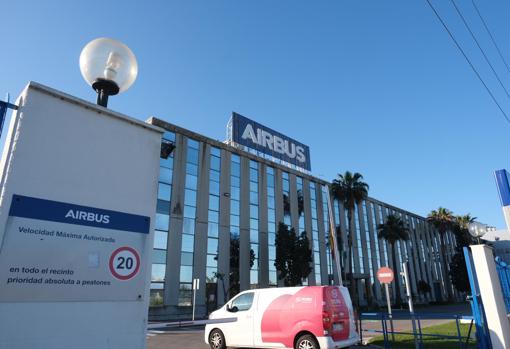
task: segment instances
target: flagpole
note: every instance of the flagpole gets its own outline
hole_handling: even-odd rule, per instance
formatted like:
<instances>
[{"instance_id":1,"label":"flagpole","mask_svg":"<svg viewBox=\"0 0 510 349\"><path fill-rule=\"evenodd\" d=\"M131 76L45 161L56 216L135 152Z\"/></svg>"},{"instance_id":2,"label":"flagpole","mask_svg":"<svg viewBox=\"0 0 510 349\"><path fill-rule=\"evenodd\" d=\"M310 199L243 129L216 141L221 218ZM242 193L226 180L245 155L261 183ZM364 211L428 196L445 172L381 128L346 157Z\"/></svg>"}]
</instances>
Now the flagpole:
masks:
<instances>
[{"instance_id":1,"label":"flagpole","mask_svg":"<svg viewBox=\"0 0 510 349\"><path fill-rule=\"evenodd\" d=\"M343 287L343 283L340 262L341 257L336 235L336 228L334 223L333 208L329 187L327 185L327 190L328 210L330 226L330 232L333 242L333 246L330 246L338 275L339 285Z\"/></svg>"}]
</instances>

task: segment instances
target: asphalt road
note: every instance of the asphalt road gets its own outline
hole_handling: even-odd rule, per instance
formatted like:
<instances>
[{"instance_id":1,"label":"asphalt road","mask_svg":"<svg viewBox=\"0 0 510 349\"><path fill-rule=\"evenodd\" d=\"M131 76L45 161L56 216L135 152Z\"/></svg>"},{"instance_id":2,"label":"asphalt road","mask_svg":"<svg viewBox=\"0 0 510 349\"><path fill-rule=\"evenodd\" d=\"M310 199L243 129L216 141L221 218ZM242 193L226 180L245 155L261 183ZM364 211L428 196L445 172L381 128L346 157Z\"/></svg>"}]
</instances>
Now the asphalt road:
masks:
<instances>
[{"instance_id":1,"label":"asphalt road","mask_svg":"<svg viewBox=\"0 0 510 349\"><path fill-rule=\"evenodd\" d=\"M195 327L173 328L162 328L149 331L147 338L147 349L179 349L183 348L190 349L207 349L210 347L203 341L204 331L204 326L199 326ZM353 348L362 348L367 349L371 347L361 346L359 347L350 347Z\"/></svg>"},{"instance_id":2,"label":"asphalt road","mask_svg":"<svg viewBox=\"0 0 510 349\"><path fill-rule=\"evenodd\" d=\"M160 328L149 331L147 338L147 349L178 349L182 348L191 349L207 349L210 347L203 341L204 331L204 326L193 326L195 327L167 328ZM423 311L432 312L463 314L467 315L471 313L468 304L458 304L449 306L431 306L421 309L415 310L422 313ZM410 321L395 321L395 330L399 331L412 329ZM366 329L380 329L380 322L366 321L363 327ZM425 320L422 324L423 327L447 322L452 320ZM365 333L363 338L372 337L374 334ZM370 348L366 346L359 346L359 348Z\"/></svg>"}]
</instances>

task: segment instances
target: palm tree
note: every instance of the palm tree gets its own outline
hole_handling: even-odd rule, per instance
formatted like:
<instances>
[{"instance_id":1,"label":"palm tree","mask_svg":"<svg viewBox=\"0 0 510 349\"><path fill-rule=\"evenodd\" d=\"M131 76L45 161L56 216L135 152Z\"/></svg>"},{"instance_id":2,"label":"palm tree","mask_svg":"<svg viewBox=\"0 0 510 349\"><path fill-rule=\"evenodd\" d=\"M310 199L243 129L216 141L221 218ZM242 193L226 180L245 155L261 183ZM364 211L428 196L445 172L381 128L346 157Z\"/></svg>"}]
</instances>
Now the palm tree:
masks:
<instances>
[{"instance_id":1,"label":"palm tree","mask_svg":"<svg viewBox=\"0 0 510 349\"><path fill-rule=\"evenodd\" d=\"M386 217L385 223L379 224L377 228L378 234L379 239L384 239L391 245L393 266L397 273L397 266L395 246L396 242L402 240L409 240L409 229L404 223L401 218L395 215L391 214ZM397 275L395 278L396 290L396 305L399 306L401 305L401 298L399 281L399 277Z\"/></svg>"},{"instance_id":2,"label":"palm tree","mask_svg":"<svg viewBox=\"0 0 510 349\"><path fill-rule=\"evenodd\" d=\"M461 229L468 229L470 223L474 223L477 218L478 217L472 217L469 213L465 215L459 215L454 218L455 222L459 225Z\"/></svg>"},{"instance_id":3,"label":"palm tree","mask_svg":"<svg viewBox=\"0 0 510 349\"><path fill-rule=\"evenodd\" d=\"M439 207L437 211L435 210L431 211L428 216L427 219L436 229L438 231L440 238L440 249L442 258L444 265L441 269L444 269L444 276L446 284L448 285L450 284L449 273L446 269L447 269L448 262L446 258L445 245L445 240L444 236L448 231L452 229L455 223L455 218L452 211L442 207ZM447 286L446 291L448 301L452 301L451 287Z\"/></svg>"},{"instance_id":4,"label":"palm tree","mask_svg":"<svg viewBox=\"0 0 510 349\"><path fill-rule=\"evenodd\" d=\"M368 196L369 185L362 181L363 177L360 173L356 173L352 174L349 170L342 174L338 174L338 178L333 180L331 187L331 193L333 197L343 203L344 206L347 210L349 226L348 243L348 254L349 276L350 290L352 299L354 299L357 306L358 302L358 298L356 292L356 287L354 279L354 270L351 262L352 258L353 248L352 248L355 237L354 212L356 204L360 205L364 199Z\"/></svg>"}]
</instances>

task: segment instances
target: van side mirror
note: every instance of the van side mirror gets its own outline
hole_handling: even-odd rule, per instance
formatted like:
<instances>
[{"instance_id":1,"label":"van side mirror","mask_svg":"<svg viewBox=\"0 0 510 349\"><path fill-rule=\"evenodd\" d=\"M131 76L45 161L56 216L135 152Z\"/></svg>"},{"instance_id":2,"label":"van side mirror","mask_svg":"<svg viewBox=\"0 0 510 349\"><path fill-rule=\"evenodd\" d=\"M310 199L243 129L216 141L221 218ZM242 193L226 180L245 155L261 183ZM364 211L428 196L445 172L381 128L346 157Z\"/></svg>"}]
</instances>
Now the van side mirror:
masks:
<instances>
[{"instance_id":1,"label":"van side mirror","mask_svg":"<svg viewBox=\"0 0 510 349\"><path fill-rule=\"evenodd\" d=\"M227 304L227 311L232 312L236 312L238 311L238 307L236 306L228 306Z\"/></svg>"}]
</instances>

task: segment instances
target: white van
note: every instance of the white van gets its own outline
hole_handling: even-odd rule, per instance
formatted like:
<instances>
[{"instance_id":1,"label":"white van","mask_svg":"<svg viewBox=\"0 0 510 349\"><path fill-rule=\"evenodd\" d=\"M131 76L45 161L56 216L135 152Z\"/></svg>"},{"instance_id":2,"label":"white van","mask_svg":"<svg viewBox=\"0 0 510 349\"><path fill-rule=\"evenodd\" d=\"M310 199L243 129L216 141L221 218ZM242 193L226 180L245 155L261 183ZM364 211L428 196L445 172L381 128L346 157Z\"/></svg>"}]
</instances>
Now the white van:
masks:
<instances>
[{"instance_id":1,"label":"white van","mask_svg":"<svg viewBox=\"0 0 510 349\"><path fill-rule=\"evenodd\" d=\"M351 300L347 288L339 286L305 286L301 287L290 287L247 290L237 295L221 308L210 314L209 319L238 318L235 322L208 324L205 328L205 342L209 344L212 349L223 349L230 347L281 348L308 349L323 349L344 348L359 343L359 337L356 331Z\"/></svg>"}]
</instances>

